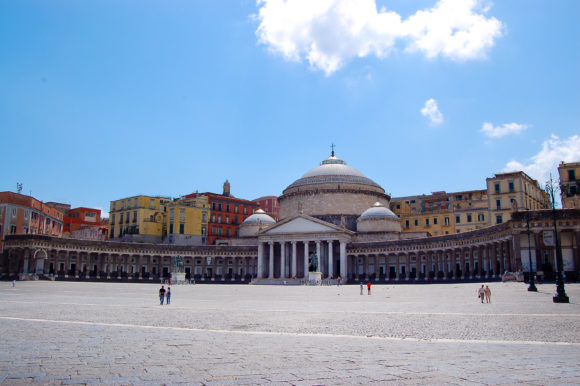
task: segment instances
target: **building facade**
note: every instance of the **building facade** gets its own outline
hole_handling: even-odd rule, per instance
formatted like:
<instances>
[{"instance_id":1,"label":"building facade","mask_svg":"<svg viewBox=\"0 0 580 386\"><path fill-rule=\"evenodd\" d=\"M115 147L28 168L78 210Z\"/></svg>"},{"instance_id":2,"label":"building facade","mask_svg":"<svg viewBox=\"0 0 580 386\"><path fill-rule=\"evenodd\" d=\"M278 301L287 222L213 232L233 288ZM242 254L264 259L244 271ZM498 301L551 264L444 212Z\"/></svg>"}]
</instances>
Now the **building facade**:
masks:
<instances>
[{"instance_id":1,"label":"building facade","mask_svg":"<svg viewBox=\"0 0 580 386\"><path fill-rule=\"evenodd\" d=\"M237 198L231 195L230 190L230 183L226 180L223 189L223 193L219 194L207 192L201 193L196 192L185 196L186 199L202 197L207 197L209 208L210 206L210 215L208 223L208 230L207 241L209 245L216 245L216 243L221 243L233 238L238 237L240 224L248 217L254 213L260 207L256 203L248 200Z\"/></svg>"},{"instance_id":2,"label":"building facade","mask_svg":"<svg viewBox=\"0 0 580 386\"><path fill-rule=\"evenodd\" d=\"M167 212L165 228L168 234L163 239L163 243L183 245L206 245L208 240L207 237L208 223L210 215L210 209L207 195L193 198L185 198L174 200L166 205Z\"/></svg>"},{"instance_id":3,"label":"building facade","mask_svg":"<svg viewBox=\"0 0 580 386\"><path fill-rule=\"evenodd\" d=\"M61 237L63 230L63 213L60 211L30 196L20 194L11 192L0 192L0 253L2 250L2 242L6 235L27 234L40 234Z\"/></svg>"},{"instance_id":4,"label":"building facade","mask_svg":"<svg viewBox=\"0 0 580 386\"><path fill-rule=\"evenodd\" d=\"M166 223L166 207L171 201L170 197L151 196L139 195L119 200L111 201L110 205L109 220L109 239L116 241L162 243L163 237L167 234Z\"/></svg>"},{"instance_id":5,"label":"building facade","mask_svg":"<svg viewBox=\"0 0 580 386\"><path fill-rule=\"evenodd\" d=\"M280 208L277 196L264 196L252 201L260 206L258 207L263 210L267 214L275 220L279 222L280 216Z\"/></svg>"},{"instance_id":6,"label":"building facade","mask_svg":"<svg viewBox=\"0 0 580 386\"><path fill-rule=\"evenodd\" d=\"M560 190L562 207L568 209L580 209L580 162L568 163L562 162L558 167L558 171L560 179Z\"/></svg>"},{"instance_id":7,"label":"building facade","mask_svg":"<svg viewBox=\"0 0 580 386\"><path fill-rule=\"evenodd\" d=\"M496 174L491 178L486 179L488 195L488 204L490 220L490 225L500 224L509 220L512 212L526 210L538 210L551 208L550 199L548 193L541 188L537 180L533 179L520 170L519 172L513 172Z\"/></svg>"}]
</instances>

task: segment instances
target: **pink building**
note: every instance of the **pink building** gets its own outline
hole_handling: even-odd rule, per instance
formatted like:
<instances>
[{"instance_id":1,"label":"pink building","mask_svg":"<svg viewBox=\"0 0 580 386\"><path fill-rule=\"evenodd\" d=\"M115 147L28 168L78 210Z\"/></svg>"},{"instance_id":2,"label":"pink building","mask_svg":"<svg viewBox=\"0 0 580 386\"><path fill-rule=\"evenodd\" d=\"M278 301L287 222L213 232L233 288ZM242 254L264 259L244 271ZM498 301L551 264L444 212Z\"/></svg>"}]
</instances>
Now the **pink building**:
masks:
<instances>
[{"instance_id":1,"label":"pink building","mask_svg":"<svg viewBox=\"0 0 580 386\"><path fill-rule=\"evenodd\" d=\"M265 211L268 215L274 219L274 220L279 221L279 214L280 210L279 206L278 197L276 196L265 196L257 199L253 200L253 202L259 205L261 209Z\"/></svg>"}]
</instances>

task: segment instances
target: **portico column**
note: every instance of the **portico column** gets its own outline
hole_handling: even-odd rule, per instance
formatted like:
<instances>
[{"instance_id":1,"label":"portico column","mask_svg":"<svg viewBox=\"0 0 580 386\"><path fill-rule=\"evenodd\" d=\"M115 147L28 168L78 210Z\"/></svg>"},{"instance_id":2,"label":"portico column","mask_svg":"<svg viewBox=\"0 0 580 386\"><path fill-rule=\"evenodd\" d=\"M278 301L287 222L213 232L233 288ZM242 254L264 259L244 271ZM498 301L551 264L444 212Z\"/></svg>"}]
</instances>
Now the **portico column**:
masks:
<instances>
[{"instance_id":1,"label":"portico column","mask_svg":"<svg viewBox=\"0 0 580 386\"><path fill-rule=\"evenodd\" d=\"M469 278L473 278L474 274L474 257L473 248L475 247L470 247L468 248L470 268L469 271Z\"/></svg>"},{"instance_id":2,"label":"portico column","mask_svg":"<svg viewBox=\"0 0 580 386\"><path fill-rule=\"evenodd\" d=\"M499 274L502 275L505 271L505 259L504 246L504 242L500 242L499 245L500 264L500 270Z\"/></svg>"},{"instance_id":3,"label":"portico column","mask_svg":"<svg viewBox=\"0 0 580 386\"><path fill-rule=\"evenodd\" d=\"M273 279L274 277L274 242L270 241L269 244L269 273L268 277L269 279Z\"/></svg>"},{"instance_id":4,"label":"portico column","mask_svg":"<svg viewBox=\"0 0 580 386\"><path fill-rule=\"evenodd\" d=\"M258 244L258 259L257 263L258 267L257 270L258 270L257 274L257 278L259 279L263 278L263 257L264 259L263 252L263 244L264 243L260 242Z\"/></svg>"},{"instance_id":5,"label":"portico column","mask_svg":"<svg viewBox=\"0 0 580 386\"><path fill-rule=\"evenodd\" d=\"M457 279L457 250L455 249L453 249L451 253L451 260L453 276L453 279Z\"/></svg>"},{"instance_id":6,"label":"portico column","mask_svg":"<svg viewBox=\"0 0 580 386\"><path fill-rule=\"evenodd\" d=\"M463 247L460 251L461 255L460 254L461 268L461 279L463 279L467 276L465 274L466 268L466 259L465 252L466 252L464 248Z\"/></svg>"},{"instance_id":7,"label":"portico column","mask_svg":"<svg viewBox=\"0 0 580 386\"><path fill-rule=\"evenodd\" d=\"M316 251L318 259L318 268L321 273L321 265L322 267L321 260L321 243L320 241L316 241Z\"/></svg>"},{"instance_id":8,"label":"portico column","mask_svg":"<svg viewBox=\"0 0 580 386\"><path fill-rule=\"evenodd\" d=\"M432 252L427 252L426 255L425 275L425 280L427 280L427 282L430 278L430 274L432 263Z\"/></svg>"},{"instance_id":9,"label":"portico column","mask_svg":"<svg viewBox=\"0 0 580 386\"><path fill-rule=\"evenodd\" d=\"M304 277L306 280L309 276L309 241L304 241Z\"/></svg>"},{"instance_id":10,"label":"portico column","mask_svg":"<svg viewBox=\"0 0 580 386\"><path fill-rule=\"evenodd\" d=\"M406 256L406 280L409 280L410 278L411 269L410 264L410 253L407 253Z\"/></svg>"},{"instance_id":11,"label":"portico column","mask_svg":"<svg viewBox=\"0 0 580 386\"><path fill-rule=\"evenodd\" d=\"M329 275L327 276L332 279L334 275L333 266L333 240L329 240L328 243L328 269Z\"/></svg>"},{"instance_id":12,"label":"portico column","mask_svg":"<svg viewBox=\"0 0 580 386\"><path fill-rule=\"evenodd\" d=\"M340 244L340 274L343 278L347 278L348 277L347 273L346 254L346 243L341 241Z\"/></svg>"},{"instance_id":13,"label":"portico column","mask_svg":"<svg viewBox=\"0 0 580 386\"><path fill-rule=\"evenodd\" d=\"M480 278L482 277L483 269L483 246L479 246L478 249L478 277Z\"/></svg>"},{"instance_id":14,"label":"portico column","mask_svg":"<svg viewBox=\"0 0 580 386\"><path fill-rule=\"evenodd\" d=\"M297 267L296 248L296 241L292 241L291 243L292 247L292 258L291 277L297 278Z\"/></svg>"},{"instance_id":15,"label":"portico column","mask_svg":"<svg viewBox=\"0 0 580 386\"><path fill-rule=\"evenodd\" d=\"M285 250L286 244L283 240L281 243L280 241L280 278L282 279L286 278L286 274L285 270L286 262Z\"/></svg>"},{"instance_id":16,"label":"portico column","mask_svg":"<svg viewBox=\"0 0 580 386\"><path fill-rule=\"evenodd\" d=\"M394 279L399 280L400 278L400 256L397 252L396 257L396 278Z\"/></svg>"}]
</instances>

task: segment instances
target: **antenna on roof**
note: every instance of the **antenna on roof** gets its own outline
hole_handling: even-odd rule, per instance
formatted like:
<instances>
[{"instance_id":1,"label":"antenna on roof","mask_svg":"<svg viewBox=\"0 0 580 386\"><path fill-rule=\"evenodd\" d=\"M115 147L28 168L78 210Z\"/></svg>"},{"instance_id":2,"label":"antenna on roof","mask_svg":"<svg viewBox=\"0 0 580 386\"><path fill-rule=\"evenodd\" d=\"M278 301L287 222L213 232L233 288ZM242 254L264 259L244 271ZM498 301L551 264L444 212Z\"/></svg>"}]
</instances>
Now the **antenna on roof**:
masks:
<instances>
[{"instance_id":1,"label":"antenna on roof","mask_svg":"<svg viewBox=\"0 0 580 386\"><path fill-rule=\"evenodd\" d=\"M331 152L331 156L334 157L334 148L335 146L332 142L331 147L332 151Z\"/></svg>"},{"instance_id":2,"label":"antenna on roof","mask_svg":"<svg viewBox=\"0 0 580 386\"><path fill-rule=\"evenodd\" d=\"M17 188L17 193L20 194L21 194L23 186L23 184L22 183L18 183L16 184Z\"/></svg>"}]
</instances>

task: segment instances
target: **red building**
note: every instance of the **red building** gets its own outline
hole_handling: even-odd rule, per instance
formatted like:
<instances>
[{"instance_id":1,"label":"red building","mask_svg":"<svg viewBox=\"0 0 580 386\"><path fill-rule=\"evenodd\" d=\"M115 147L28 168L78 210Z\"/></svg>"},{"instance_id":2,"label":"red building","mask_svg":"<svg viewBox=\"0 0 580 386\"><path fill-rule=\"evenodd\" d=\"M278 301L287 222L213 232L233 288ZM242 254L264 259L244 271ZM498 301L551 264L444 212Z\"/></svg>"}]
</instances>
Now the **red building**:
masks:
<instances>
[{"instance_id":1,"label":"red building","mask_svg":"<svg viewBox=\"0 0 580 386\"><path fill-rule=\"evenodd\" d=\"M223 194L211 193L207 192L203 193L194 193L184 196L187 198L191 198L203 196L207 196L210 207L210 218L208 224L208 245L215 245L218 240L225 240L238 236L239 226L245 219L254 213L259 207L259 205L251 201L234 197L230 193L230 185L227 179L224 185Z\"/></svg>"},{"instance_id":2,"label":"red building","mask_svg":"<svg viewBox=\"0 0 580 386\"><path fill-rule=\"evenodd\" d=\"M18 234L40 234L61 237L63 228L63 213L56 209L30 196L20 194L11 192L0 192L0 253L2 250L2 241L5 235Z\"/></svg>"},{"instance_id":3,"label":"red building","mask_svg":"<svg viewBox=\"0 0 580 386\"><path fill-rule=\"evenodd\" d=\"M65 212L64 221L64 228L63 233L69 235L73 238L92 239L106 240L108 235L107 226L102 224L101 214L101 210L90 208L80 207L78 208L70 209Z\"/></svg>"},{"instance_id":4,"label":"red building","mask_svg":"<svg viewBox=\"0 0 580 386\"><path fill-rule=\"evenodd\" d=\"M263 210L271 217L275 220L279 222L279 214L280 210L279 206L278 197L276 196L266 196L253 200L253 202L258 204L262 210Z\"/></svg>"}]
</instances>

